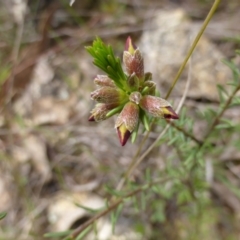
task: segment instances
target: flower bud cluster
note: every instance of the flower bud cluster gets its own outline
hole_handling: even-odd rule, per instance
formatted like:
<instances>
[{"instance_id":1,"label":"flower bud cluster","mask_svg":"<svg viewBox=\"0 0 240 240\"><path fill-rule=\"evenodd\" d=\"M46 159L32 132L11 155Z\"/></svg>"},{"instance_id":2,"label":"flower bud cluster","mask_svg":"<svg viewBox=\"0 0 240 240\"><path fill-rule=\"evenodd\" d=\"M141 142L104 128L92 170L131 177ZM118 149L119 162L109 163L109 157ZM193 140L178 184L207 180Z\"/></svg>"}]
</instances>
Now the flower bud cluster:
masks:
<instances>
[{"instance_id":1,"label":"flower bud cluster","mask_svg":"<svg viewBox=\"0 0 240 240\"><path fill-rule=\"evenodd\" d=\"M178 115L174 111L169 102L161 98L155 96L156 84L152 79L152 74L148 72L144 74L144 62L143 57L140 51L132 42L131 38L128 37L125 45L125 49L123 55L123 61L126 71L127 78L123 80L122 84L123 88L121 88L115 84L114 79L110 79L108 76L102 75L98 75L94 80L95 84L100 88L91 93L91 98L98 102L98 103L92 111L88 121L96 121L96 122L104 120L115 114L119 113L117 118L115 124L121 145L124 146L132 133L138 129L139 123L144 117L146 113L154 117L169 119L178 119Z\"/></svg>"}]
</instances>

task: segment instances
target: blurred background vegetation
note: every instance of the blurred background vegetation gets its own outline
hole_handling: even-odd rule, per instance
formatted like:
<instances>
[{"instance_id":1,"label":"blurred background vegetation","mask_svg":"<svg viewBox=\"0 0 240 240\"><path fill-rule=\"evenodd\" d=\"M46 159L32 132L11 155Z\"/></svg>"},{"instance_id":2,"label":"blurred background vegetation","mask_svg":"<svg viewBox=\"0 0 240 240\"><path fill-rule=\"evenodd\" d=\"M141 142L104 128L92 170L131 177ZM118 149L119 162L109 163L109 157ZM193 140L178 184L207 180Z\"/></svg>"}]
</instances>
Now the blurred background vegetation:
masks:
<instances>
[{"instance_id":1,"label":"blurred background vegetation","mask_svg":"<svg viewBox=\"0 0 240 240\"><path fill-rule=\"evenodd\" d=\"M212 5L213 0L137 0L133 1L117 0L76 0L71 7L68 0L1 0L0 5L0 105L0 240L16 239L20 240L43 239L45 233L66 231L79 227L106 206L106 199L124 199L118 206L98 220L94 229L83 239L120 240L160 240L216 239L227 240L240 239L240 140L239 136L240 126L239 90L240 80L240 57L235 52L240 46L240 0L222 1L191 59L191 70L187 67L169 99L175 108L181 100L187 80L192 79L178 120L158 138L167 124L164 120L157 121L142 148L141 141L146 133L142 131L135 144L128 143L124 148L120 146L114 127L114 119L91 124L87 120L94 103L90 98L90 92L94 90L93 78L101 72L93 64L84 47L90 45L97 35L106 43L112 45L116 55L122 57L126 36L131 36L144 55L146 71L151 71L161 96L165 96L193 40ZM134 159L143 158L127 179L121 190L117 187ZM148 154L142 155L157 138L155 146ZM141 187L137 194L128 194Z\"/></svg>"}]
</instances>

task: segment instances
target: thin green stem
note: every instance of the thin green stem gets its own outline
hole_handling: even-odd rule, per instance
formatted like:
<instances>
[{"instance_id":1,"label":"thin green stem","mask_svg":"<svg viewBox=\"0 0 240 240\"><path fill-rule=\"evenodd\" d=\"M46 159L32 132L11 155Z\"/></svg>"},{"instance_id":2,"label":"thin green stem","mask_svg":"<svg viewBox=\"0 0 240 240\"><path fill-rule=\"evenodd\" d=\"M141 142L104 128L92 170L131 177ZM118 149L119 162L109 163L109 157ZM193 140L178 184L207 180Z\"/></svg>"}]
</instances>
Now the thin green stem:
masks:
<instances>
[{"instance_id":1,"label":"thin green stem","mask_svg":"<svg viewBox=\"0 0 240 240\"><path fill-rule=\"evenodd\" d=\"M240 85L238 85L234 90L225 103L218 115L217 115L209 128L209 129L202 142L202 144L200 144L198 149L195 153L195 159L193 165L191 169L190 174L192 174L194 168L196 167L197 163L197 155L199 152L204 146L207 142L208 138L210 137L213 132L213 131L218 124L225 111L226 111L231 103L233 98L240 89Z\"/></svg>"},{"instance_id":2,"label":"thin green stem","mask_svg":"<svg viewBox=\"0 0 240 240\"><path fill-rule=\"evenodd\" d=\"M208 130L206 135L205 135L203 143L200 145L203 146L205 142L206 144L206 141L211 135L214 129L218 124L225 111L226 111L231 103L233 98L240 89L240 84L239 87L238 85L229 97L228 100L227 100L222 108L222 109L219 113L215 118L213 122L209 128L209 130Z\"/></svg>"},{"instance_id":3,"label":"thin green stem","mask_svg":"<svg viewBox=\"0 0 240 240\"><path fill-rule=\"evenodd\" d=\"M148 138L149 135L151 131L151 129L153 126L153 121L151 125L150 124L150 129L144 137L141 142L128 168L124 175L119 182L117 186L117 190L121 190L124 184L127 180L131 174L136 165L137 160L138 162L138 157L145 143Z\"/></svg>"},{"instance_id":4,"label":"thin green stem","mask_svg":"<svg viewBox=\"0 0 240 240\"><path fill-rule=\"evenodd\" d=\"M214 13L216 10L221 1L222 0L215 0L215 1L206 18L202 26L195 39L186 56L182 64L179 69L175 78L165 98L167 100L170 95L180 77L189 59L192 54L205 30L214 14Z\"/></svg>"}]
</instances>

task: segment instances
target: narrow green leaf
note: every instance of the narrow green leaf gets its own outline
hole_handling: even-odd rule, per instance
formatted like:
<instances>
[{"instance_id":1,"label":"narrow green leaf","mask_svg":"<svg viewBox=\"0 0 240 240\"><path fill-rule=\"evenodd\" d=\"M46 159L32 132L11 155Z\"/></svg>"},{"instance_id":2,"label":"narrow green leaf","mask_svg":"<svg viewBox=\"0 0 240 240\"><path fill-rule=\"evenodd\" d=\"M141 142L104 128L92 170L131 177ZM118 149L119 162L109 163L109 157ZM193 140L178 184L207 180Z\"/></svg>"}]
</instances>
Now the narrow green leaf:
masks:
<instances>
[{"instance_id":1,"label":"narrow green leaf","mask_svg":"<svg viewBox=\"0 0 240 240\"><path fill-rule=\"evenodd\" d=\"M131 141L133 144L136 140L138 132L134 130L131 135Z\"/></svg>"},{"instance_id":2,"label":"narrow green leaf","mask_svg":"<svg viewBox=\"0 0 240 240\"><path fill-rule=\"evenodd\" d=\"M219 97L221 103L224 103L226 100L229 94L227 92L225 88L221 85L217 85Z\"/></svg>"},{"instance_id":3,"label":"narrow green leaf","mask_svg":"<svg viewBox=\"0 0 240 240\"><path fill-rule=\"evenodd\" d=\"M146 210L147 201L146 200L146 196L145 192L141 192L140 194L141 206L141 210L144 211Z\"/></svg>"},{"instance_id":4,"label":"narrow green leaf","mask_svg":"<svg viewBox=\"0 0 240 240\"><path fill-rule=\"evenodd\" d=\"M228 82L227 85L231 86L236 87L240 84L239 83L233 82Z\"/></svg>"},{"instance_id":5,"label":"narrow green leaf","mask_svg":"<svg viewBox=\"0 0 240 240\"><path fill-rule=\"evenodd\" d=\"M76 206L85 210L90 213L96 213L104 209L105 207L97 209L93 209L82 205L81 204L75 203Z\"/></svg>"},{"instance_id":6,"label":"narrow green leaf","mask_svg":"<svg viewBox=\"0 0 240 240\"><path fill-rule=\"evenodd\" d=\"M124 193L111 188L109 186L105 185L104 187L106 191L110 193L112 196L123 197L124 195Z\"/></svg>"},{"instance_id":7,"label":"narrow green leaf","mask_svg":"<svg viewBox=\"0 0 240 240\"><path fill-rule=\"evenodd\" d=\"M147 85L145 88L144 86L144 89L142 91L142 95L146 94L147 92L148 94L149 88Z\"/></svg>"},{"instance_id":8,"label":"narrow green leaf","mask_svg":"<svg viewBox=\"0 0 240 240\"><path fill-rule=\"evenodd\" d=\"M178 193L177 201L179 205L180 204L186 203L190 201L191 201L192 197L191 198L191 194L188 189L185 189L181 191Z\"/></svg>"},{"instance_id":9,"label":"narrow green leaf","mask_svg":"<svg viewBox=\"0 0 240 240\"><path fill-rule=\"evenodd\" d=\"M134 143L137 137L138 133L139 126L139 122L138 121L137 127L136 127L131 135L131 142Z\"/></svg>"},{"instance_id":10,"label":"narrow green leaf","mask_svg":"<svg viewBox=\"0 0 240 240\"><path fill-rule=\"evenodd\" d=\"M106 115L106 117L110 117L116 114L116 113L120 113L124 106L124 104L121 105L109 111Z\"/></svg>"},{"instance_id":11,"label":"narrow green leaf","mask_svg":"<svg viewBox=\"0 0 240 240\"><path fill-rule=\"evenodd\" d=\"M117 65L115 61L115 59L112 59L114 58L110 55L107 55L107 57L108 61L113 69L116 69L116 65Z\"/></svg>"},{"instance_id":12,"label":"narrow green leaf","mask_svg":"<svg viewBox=\"0 0 240 240\"><path fill-rule=\"evenodd\" d=\"M226 60L222 60L222 62L226 65L234 72L238 74L240 73L237 67L233 61Z\"/></svg>"},{"instance_id":13,"label":"narrow green leaf","mask_svg":"<svg viewBox=\"0 0 240 240\"><path fill-rule=\"evenodd\" d=\"M66 236L72 233L74 231L72 230L67 230L69 231L55 232L51 232L44 234L44 237L47 238L57 238Z\"/></svg>"},{"instance_id":14,"label":"narrow green leaf","mask_svg":"<svg viewBox=\"0 0 240 240\"><path fill-rule=\"evenodd\" d=\"M231 104L230 103L230 107L232 107L239 106L240 104L240 99L237 95L237 97L234 97Z\"/></svg>"},{"instance_id":15,"label":"narrow green leaf","mask_svg":"<svg viewBox=\"0 0 240 240\"><path fill-rule=\"evenodd\" d=\"M139 214L140 209L139 208L138 200L137 196L133 196L131 199L135 210L137 214L138 212Z\"/></svg>"},{"instance_id":16,"label":"narrow green leaf","mask_svg":"<svg viewBox=\"0 0 240 240\"><path fill-rule=\"evenodd\" d=\"M236 65L233 61L223 60L223 63L229 67L232 71L233 78L235 83L238 84L239 84L240 71Z\"/></svg>"},{"instance_id":17,"label":"narrow green leaf","mask_svg":"<svg viewBox=\"0 0 240 240\"><path fill-rule=\"evenodd\" d=\"M93 223L93 227L94 233L96 237L98 236L98 232L97 223L95 220Z\"/></svg>"},{"instance_id":18,"label":"narrow green leaf","mask_svg":"<svg viewBox=\"0 0 240 240\"><path fill-rule=\"evenodd\" d=\"M193 163L195 155L195 151L192 151L184 162L184 165L190 169Z\"/></svg>"},{"instance_id":19,"label":"narrow green leaf","mask_svg":"<svg viewBox=\"0 0 240 240\"><path fill-rule=\"evenodd\" d=\"M92 225L89 226L85 229L77 236L76 240L81 240L91 231L92 227Z\"/></svg>"},{"instance_id":20,"label":"narrow green leaf","mask_svg":"<svg viewBox=\"0 0 240 240\"><path fill-rule=\"evenodd\" d=\"M226 129L233 128L233 126L225 123L226 124L222 123L224 124L219 124L214 128L219 129Z\"/></svg>"},{"instance_id":21,"label":"narrow green leaf","mask_svg":"<svg viewBox=\"0 0 240 240\"><path fill-rule=\"evenodd\" d=\"M145 176L146 182L150 182L152 178L150 168L147 168L145 174Z\"/></svg>"},{"instance_id":22,"label":"narrow green leaf","mask_svg":"<svg viewBox=\"0 0 240 240\"><path fill-rule=\"evenodd\" d=\"M173 144L179 140L179 134L177 134L173 137L172 137L168 143L169 146Z\"/></svg>"},{"instance_id":23,"label":"narrow green leaf","mask_svg":"<svg viewBox=\"0 0 240 240\"><path fill-rule=\"evenodd\" d=\"M160 193L160 191L158 187L159 186L155 186L155 185L151 187L153 191L154 192L158 194Z\"/></svg>"},{"instance_id":24,"label":"narrow green leaf","mask_svg":"<svg viewBox=\"0 0 240 240\"><path fill-rule=\"evenodd\" d=\"M74 238L70 236L67 237L62 240L74 240Z\"/></svg>"},{"instance_id":25,"label":"narrow green leaf","mask_svg":"<svg viewBox=\"0 0 240 240\"><path fill-rule=\"evenodd\" d=\"M144 126L147 131L150 131L149 121L147 116L145 113L143 116L143 122Z\"/></svg>"},{"instance_id":26,"label":"narrow green leaf","mask_svg":"<svg viewBox=\"0 0 240 240\"><path fill-rule=\"evenodd\" d=\"M8 212L0 212L0 220L6 217L7 213Z\"/></svg>"},{"instance_id":27,"label":"narrow green leaf","mask_svg":"<svg viewBox=\"0 0 240 240\"><path fill-rule=\"evenodd\" d=\"M111 214L111 218L112 232L114 235L115 229L116 224L121 212L122 212L123 204L119 204L116 210L117 211L112 211Z\"/></svg>"}]
</instances>

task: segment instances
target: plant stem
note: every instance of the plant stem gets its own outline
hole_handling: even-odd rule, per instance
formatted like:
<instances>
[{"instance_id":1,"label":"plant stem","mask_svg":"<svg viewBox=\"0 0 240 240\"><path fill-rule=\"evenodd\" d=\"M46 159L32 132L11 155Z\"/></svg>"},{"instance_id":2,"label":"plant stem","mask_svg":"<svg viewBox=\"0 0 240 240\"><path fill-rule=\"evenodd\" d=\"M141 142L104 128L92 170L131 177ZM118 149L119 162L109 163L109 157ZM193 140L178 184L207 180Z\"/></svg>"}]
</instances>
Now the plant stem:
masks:
<instances>
[{"instance_id":1,"label":"plant stem","mask_svg":"<svg viewBox=\"0 0 240 240\"><path fill-rule=\"evenodd\" d=\"M119 182L116 188L117 190L121 190L124 184L131 174L136 165L137 160L138 162L138 157L141 151L143 146L144 146L144 144L148 138L149 135L153 126L153 122L150 126L150 129L143 138L138 148L138 149L135 154L127 170L124 174L124 175Z\"/></svg>"},{"instance_id":2,"label":"plant stem","mask_svg":"<svg viewBox=\"0 0 240 240\"><path fill-rule=\"evenodd\" d=\"M175 128L179 131L183 133L185 136L190 138L194 141L199 145L202 145L203 143L204 142L198 139L193 135L188 132L184 129L174 123L175 122L169 121L169 124Z\"/></svg>"},{"instance_id":3,"label":"plant stem","mask_svg":"<svg viewBox=\"0 0 240 240\"><path fill-rule=\"evenodd\" d=\"M204 138L204 140L200 146L203 146L207 139L208 139L219 122L222 116L227 109L231 103L233 98L240 89L240 85L238 85L229 97L228 100L227 100L222 108L222 109L219 113L215 118L208 131Z\"/></svg>"},{"instance_id":4,"label":"plant stem","mask_svg":"<svg viewBox=\"0 0 240 240\"><path fill-rule=\"evenodd\" d=\"M202 142L199 146L198 150L195 153L195 159L193 165L191 169L190 174L192 174L194 168L196 167L197 163L197 156L198 152L202 149L207 142L208 138L210 137L213 132L214 129L218 124L220 120L224 113L227 109L231 103L233 98L240 89L240 85L238 85L234 90L227 100L222 108L222 109L219 113L215 118L213 122L209 128L209 129Z\"/></svg>"},{"instance_id":5,"label":"plant stem","mask_svg":"<svg viewBox=\"0 0 240 240\"><path fill-rule=\"evenodd\" d=\"M184 60L178 71L176 76L165 98L166 100L169 97L176 84L180 77L188 61L194 50L195 49L197 44L210 21L213 16L213 15L221 1L222 0L215 0L214 5L213 3L212 7L209 12L201 28L196 37L187 54L187 55Z\"/></svg>"},{"instance_id":6,"label":"plant stem","mask_svg":"<svg viewBox=\"0 0 240 240\"><path fill-rule=\"evenodd\" d=\"M143 191L147 190L154 185L157 184L163 183L167 181L173 179L169 177L162 179L158 179L142 186L127 194L119 199L116 200L106 209L97 214L86 222L78 227L66 238L74 240L81 232L92 224L97 220L110 212L122 203L124 202L124 200L137 194Z\"/></svg>"}]
</instances>

